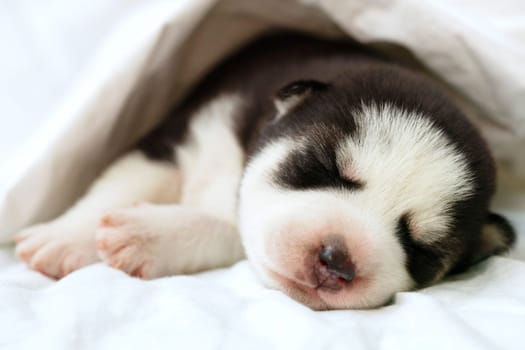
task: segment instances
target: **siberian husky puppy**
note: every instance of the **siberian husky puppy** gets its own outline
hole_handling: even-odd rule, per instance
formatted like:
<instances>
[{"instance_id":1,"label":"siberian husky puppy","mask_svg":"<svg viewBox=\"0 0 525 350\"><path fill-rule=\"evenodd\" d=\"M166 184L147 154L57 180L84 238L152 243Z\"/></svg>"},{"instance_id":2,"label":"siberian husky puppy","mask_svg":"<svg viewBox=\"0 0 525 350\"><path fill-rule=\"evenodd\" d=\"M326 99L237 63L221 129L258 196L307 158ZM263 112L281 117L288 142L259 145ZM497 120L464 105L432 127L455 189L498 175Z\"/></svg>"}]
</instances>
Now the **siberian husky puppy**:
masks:
<instances>
[{"instance_id":1,"label":"siberian husky puppy","mask_svg":"<svg viewBox=\"0 0 525 350\"><path fill-rule=\"evenodd\" d=\"M276 36L263 38L231 57L199 84L190 96L126 154L112 164L73 207L53 221L28 228L17 237L17 255L31 267L58 279L77 269L101 260L132 275L147 279L177 274L185 274L229 265L246 256L264 283L315 309L366 308L379 306L390 300L395 293L429 285L488 256L506 251L514 242L514 231L504 218L488 211L495 184L494 162L481 136L454 104L431 80L349 43L323 41L297 36Z\"/></svg>"}]
</instances>

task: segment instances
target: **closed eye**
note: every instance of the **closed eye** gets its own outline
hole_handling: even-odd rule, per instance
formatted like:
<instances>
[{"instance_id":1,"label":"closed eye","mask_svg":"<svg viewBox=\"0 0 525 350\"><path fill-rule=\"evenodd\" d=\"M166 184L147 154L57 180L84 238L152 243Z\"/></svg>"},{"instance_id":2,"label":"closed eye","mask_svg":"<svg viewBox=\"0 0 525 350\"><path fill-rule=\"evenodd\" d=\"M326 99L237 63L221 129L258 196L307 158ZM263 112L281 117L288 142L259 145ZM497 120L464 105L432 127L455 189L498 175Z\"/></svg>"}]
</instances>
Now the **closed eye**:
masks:
<instances>
[{"instance_id":1,"label":"closed eye","mask_svg":"<svg viewBox=\"0 0 525 350\"><path fill-rule=\"evenodd\" d=\"M439 247L434 247L415 240L412 234L410 226L410 214L406 213L399 218L397 224L396 234L406 255L405 265L413 279L420 285L424 285L432 281L438 273L444 269L443 260L445 252L441 249L435 249Z\"/></svg>"},{"instance_id":2,"label":"closed eye","mask_svg":"<svg viewBox=\"0 0 525 350\"><path fill-rule=\"evenodd\" d=\"M324 188L339 188L353 191L364 187L364 183L359 181L342 176L335 162L335 159L322 154L318 151L307 150L300 152L295 152L289 155L289 157L282 162L274 178L277 184L287 188L301 190Z\"/></svg>"},{"instance_id":3,"label":"closed eye","mask_svg":"<svg viewBox=\"0 0 525 350\"><path fill-rule=\"evenodd\" d=\"M355 179L349 178L343 175L337 167L337 174L340 182L342 186L348 189L353 190L361 189L365 186L364 182Z\"/></svg>"},{"instance_id":4,"label":"closed eye","mask_svg":"<svg viewBox=\"0 0 525 350\"><path fill-rule=\"evenodd\" d=\"M351 190L355 190L364 188L364 182L349 178L343 175L335 160L336 158L334 153L331 157L316 157L318 162L322 165L328 174L332 177L337 179L338 184L346 189Z\"/></svg>"},{"instance_id":5,"label":"closed eye","mask_svg":"<svg viewBox=\"0 0 525 350\"><path fill-rule=\"evenodd\" d=\"M404 214L398 219L397 228L397 235L401 243L405 249L410 249L414 245L414 241L411 232L409 222L409 214Z\"/></svg>"},{"instance_id":6,"label":"closed eye","mask_svg":"<svg viewBox=\"0 0 525 350\"><path fill-rule=\"evenodd\" d=\"M350 179L345 178L340 176L339 179L340 182L343 187L350 190L356 190L361 189L364 187L364 183L356 180Z\"/></svg>"}]
</instances>

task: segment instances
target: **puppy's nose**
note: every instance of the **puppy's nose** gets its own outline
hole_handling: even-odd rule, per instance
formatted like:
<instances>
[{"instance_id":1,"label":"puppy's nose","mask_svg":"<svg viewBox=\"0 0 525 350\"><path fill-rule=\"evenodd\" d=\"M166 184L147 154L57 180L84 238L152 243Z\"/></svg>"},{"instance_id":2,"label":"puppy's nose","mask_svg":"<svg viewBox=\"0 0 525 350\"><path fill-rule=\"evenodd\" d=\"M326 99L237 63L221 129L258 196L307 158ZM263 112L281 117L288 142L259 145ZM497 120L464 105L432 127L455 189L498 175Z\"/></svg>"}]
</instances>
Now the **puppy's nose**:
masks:
<instances>
[{"instance_id":1,"label":"puppy's nose","mask_svg":"<svg viewBox=\"0 0 525 350\"><path fill-rule=\"evenodd\" d=\"M352 281L355 275L355 272L346 248L343 243L333 243L331 244L327 244L322 246L319 252L319 260L322 266L325 266L328 272L331 276L348 283Z\"/></svg>"}]
</instances>

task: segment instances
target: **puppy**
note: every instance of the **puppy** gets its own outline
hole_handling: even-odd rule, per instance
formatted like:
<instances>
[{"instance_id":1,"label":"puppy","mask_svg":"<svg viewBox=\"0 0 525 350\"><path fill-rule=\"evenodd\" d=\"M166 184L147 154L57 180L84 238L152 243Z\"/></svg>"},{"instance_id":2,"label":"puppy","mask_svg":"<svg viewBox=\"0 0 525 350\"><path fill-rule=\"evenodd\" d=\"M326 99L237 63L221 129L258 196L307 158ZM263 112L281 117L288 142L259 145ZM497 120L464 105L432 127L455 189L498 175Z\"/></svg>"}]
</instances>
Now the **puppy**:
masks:
<instances>
[{"instance_id":1,"label":"puppy","mask_svg":"<svg viewBox=\"0 0 525 350\"><path fill-rule=\"evenodd\" d=\"M262 38L230 58L200 83L196 90L155 129L105 171L85 195L73 207L54 221L25 229L17 238L17 255L31 267L51 277L60 278L77 269L101 260L132 275L147 278L188 273L229 265L246 256L264 283L315 309L373 308L388 302L395 293L429 285L490 255L507 251L515 240L513 230L504 218L488 211L495 184L494 161L479 133L442 91L426 78L350 43L321 41L300 36L286 35Z\"/></svg>"}]
</instances>

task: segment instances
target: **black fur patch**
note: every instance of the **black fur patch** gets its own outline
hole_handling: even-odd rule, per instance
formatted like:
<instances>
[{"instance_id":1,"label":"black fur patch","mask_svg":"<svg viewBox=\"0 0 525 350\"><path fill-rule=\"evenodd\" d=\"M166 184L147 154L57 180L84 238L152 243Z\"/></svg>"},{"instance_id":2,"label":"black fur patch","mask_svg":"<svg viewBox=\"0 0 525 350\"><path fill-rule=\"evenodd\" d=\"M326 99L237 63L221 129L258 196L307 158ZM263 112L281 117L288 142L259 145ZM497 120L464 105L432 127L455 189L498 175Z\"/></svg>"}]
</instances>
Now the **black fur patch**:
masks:
<instances>
[{"instance_id":1,"label":"black fur patch","mask_svg":"<svg viewBox=\"0 0 525 350\"><path fill-rule=\"evenodd\" d=\"M157 127L137 143L136 147L144 153L148 157L152 159L170 162L176 162L174 148L178 144L182 143L185 139L189 122L193 112L196 107L190 102L189 102L181 108L177 108L170 112L170 115Z\"/></svg>"}]
</instances>

